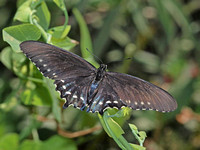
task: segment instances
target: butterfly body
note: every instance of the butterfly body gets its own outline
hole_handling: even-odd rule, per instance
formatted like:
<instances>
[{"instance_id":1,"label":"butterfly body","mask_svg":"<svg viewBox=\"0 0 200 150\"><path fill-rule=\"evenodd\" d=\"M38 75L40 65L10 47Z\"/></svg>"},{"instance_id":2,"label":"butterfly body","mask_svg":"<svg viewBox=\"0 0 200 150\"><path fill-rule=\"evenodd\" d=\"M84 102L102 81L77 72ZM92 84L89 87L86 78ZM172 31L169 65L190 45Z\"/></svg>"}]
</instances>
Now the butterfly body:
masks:
<instances>
[{"instance_id":1,"label":"butterfly body","mask_svg":"<svg viewBox=\"0 0 200 150\"><path fill-rule=\"evenodd\" d=\"M60 96L66 100L63 108L67 108L68 106L72 105L76 108L83 110L87 108L86 112L99 112L101 115L108 107L121 109L123 107L129 107L135 110L154 110L162 112L169 112L174 110L177 108L177 104L175 100L169 93L162 89L148 82L136 77L125 74L106 71L107 65L103 64L97 69L91 64L80 57L74 54L52 45L39 42L35 41L25 41L20 44L20 48L24 53L36 66L44 76L49 78L55 80L56 90L60 92Z\"/></svg>"}]
</instances>

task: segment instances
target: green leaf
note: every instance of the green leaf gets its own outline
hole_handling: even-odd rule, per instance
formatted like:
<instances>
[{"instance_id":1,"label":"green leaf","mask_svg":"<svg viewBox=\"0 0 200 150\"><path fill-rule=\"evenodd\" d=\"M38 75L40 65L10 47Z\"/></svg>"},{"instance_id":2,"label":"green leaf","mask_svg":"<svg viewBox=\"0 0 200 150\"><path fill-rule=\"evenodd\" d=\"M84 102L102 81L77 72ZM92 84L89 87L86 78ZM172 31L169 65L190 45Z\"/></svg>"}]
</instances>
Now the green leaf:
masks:
<instances>
[{"instance_id":1,"label":"green leaf","mask_svg":"<svg viewBox=\"0 0 200 150\"><path fill-rule=\"evenodd\" d=\"M52 102L49 92L46 87L42 86L44 85L39 84L35 89L26 89L26 90L22 92L21 97L22 102L27 105L43 106L51 106L52 104Z\"/></svg>"},{"instance_id":2,"label":"green leaf","mask_svg":"<svg viewBox=\"0 0 200 150\"><path fill-rule=\"evenodd\" d=\"M102 55L105 51L106 49L104 48L108 41L109 41L110 35L110 31L112 30L112 26L114 22L118 16L119 11L120 7L121 6L118 6L112 9L104 20L105 20L103 26L102 26L100 31L97 36L94 40L94 49L95 53L98 57L102 56Z\"/></svg>"},{"instance_id":3,"label":"green leaf","mask_svg":"<svg viewBox=\"0 0 200 150\"><path fill-rule=\"evenodd\" d=\"M138 132L139 135L141 140L145 140L145 139L147 136L145 132L143 131Z\"/></svg>"},{"instance_id":4,"label":"green leaf","mask_svg":"<svg viewBox=\"0 0 200 150\"><path fill-rule=\"evenodd\" d=\"M28 0L24 2L18 9L14 17L14 20L17 20L23 22L29 22L29 17L32 11L30 7L30 5L32 2L32 0Z\"/></svg>"},{"instance_id":5,"label":"green leaf","mask_svg":"<svg viewBox=\"0 0 200 150\"><path fill-rule=\"evenodd\" d=\"M87 48L91 51L93 51L92 46L91 37L85 21L83 17L78 9L74 8L73 11L74 14L79 24L81 34L80 32L80 34L81 38L80 36L80 44L82 55L85 59L90 58L91 54L85 49Z\"/></svg>"},{"instance_id":6,"label":"green leaf","mask_svg":"<svg viewBox=\"0 0 200 150\"><path fill-rule=\"evenodd\" d=\"M63 26L64 26L65 29L68 23L68 17L69 19L68 14L68 13L65 5L63 0L53 0L54 2L54 4L55 2L57 6L64 12L65 18L65 22ZM64 33L64 30L63 31Z\"/></svg>"},{"instance_id":7,"label":"green leaf","mask_svg":"<svg viewBox=\"0 0 200 150\"><path fill-rule=\"evenodd\" d=\"M30 24L21 24L23 25L19 25L8 27L3 29L3 40L10 44L13 50L17 52L21 52L20 47L19 49L19 45L22 41L31 40L38 40L40 38L41 34L40 30L34 25Z\"/></svg>"},{"instance_id":8,"label":"green leaf","mask_svg":"<svg viewBox=\"0 0 200 150\"><path fill-rule=\"evenodd\" d=\"M129 124L129 126L131 129L133 131L137 133L138 133L138 131L137 127L133 124Z\"/></svg>"},{"instance_id":9,"label":"green leaf","mask_svg":"<svg viewBox=\"0 0 200 150\"><path fill-rule=\"evenodd\" d=\"M143 146L144 141L146 137L147 137L145 132L143 131L138 132L138 130L136 126L132 124L129 124L129 126L131 129L131 130L135 137L138 141L140 144L140 146Z\"/></svg>"},{"instance_id":10,"label":"green leaf","mask_svg":"<svg viewBox=\"0 0 200 150\"><path fill-rule=\"evenodd\" d=\"M92 44L91 36L90 35L89 30L85 21L83 17L78 9L74 8L73 10L73 14L74 14L79 24L81 34L80 32L80 34L81 38L80 36L80 45L82 56L95 66L99 66L99 65L94 59L91 54L92 51L93 51ZM88 48L91 52L89 52L85 49Z\"/></svg>"},{"instance_id":11,"label":"green leaf","mask_svg":"<svg viewBox=\"0 0 200 150\"><path fill-rule=\"evenodd\" d=\"M73 150L77 150L77 148L73 140L61 137L61 136L56 135L50 138L46 141L43 144L41 148L41 150L56 150L54 149L63 150L67 150L65 149Z\"/></svg>"},{"instance_id":12,"label":"green leaf","mask_svg":"<svg viewBox=\"0 0 200 150\"><path fill-rule=\"evenodd\" d=\"M68 34L71 28L71 26L69 25L65 26L58 26L50 29L49 32L50 33L53 35L51 36L57 39L60 39L65 38Z\"/></svg>"},{"instance_id":13,"label":"green leaf","mask_svg":"<svg viewBox=\"0 0 200 150\"><path fill-rule=\"evenodd\" d=\"M16 72L19 73L20 73L20 69L22 65L26 58L25 59L24 54L20 53L15 53L17 52L12 51L11 47L7 47L3 49L1 53L0 58L1 62L9 69L12 70L10 69L14 70L15 74Z\"/></svg>"},{"instance_id":14,"label":"green leaf","mask_svg":"<svg viewBox=\"0 0 200 150\"><path fill-rule=\"evenodd\" d=\"M156 6L156 10L158 11L157 15L158 13L159 20L161 23L164 29L166 36L167 34L168 42L172 42L171 41L175 33L174 23L171 17L170 18L170 14L167 11L165 7L166 7L164 3L162 2L164 1L156 0L151 2Z\"/></svg>"},{"instance_id":15,"label":"green leaf","mask_svg":"<svg viewBox=\"0 0 200 150\"><path fill-rule=\"evenodd\" d=\"M33 97L33 93L31 89L27 89L23 91L20 97L21 97L22 102L26 105L31 105L32 103Z\"/></svg>"},{"instance_id":16,"label":"green leaf","mask_svg":"<svg viewBox=\"0 0 200 150\"><path fill-rule=\"evenodd\" d=\"M51 41L53 45L60 47L67 50L71 49L77 45L78 43L78 42L67 37L63 39L58 39L52 38Z\"/></svg>"},{"instance_id":17,"label":"green leaf","mask_svg":"<svg viewBox=\"0 0 200 150\"><path fill-rule=\"evenodd\" d=\"M109 131L103 119L102 114L101 116L98 112L98 116L101 123L105 131L108 135L110 137L112 137L109 132Z\"/></svg>"},{"instance_id":18,"label":"green leaf","mask_svg":"<svg viewBox=\"0 0 200 150\"><path fill-rule=\"evenodd\" d=\"M130 144L133 148L135 150L146 150L146 148L139 145L134 144L130 143Z\"/></svg>"},{"instance_id":19,"label":"green leaf","mask_svg":"<svg viewBox=\"0 0 200 150\"><path fill-rule=\"evenodd\" d=\"M1 61L8 69L12 69L12 51L11 47L7 47L3 49L0 56Z\"/></svg>"},{"instance_id":20,"label":"green leaf","mask_svg":"<svg viewBox=\"0 0 200 150\"><path fill-rule=\"evenodd\" d=\"M8 133L10 134L7 134L4 136L0 138L0 150L17 150L19 142L19 138L17 134L13 133Z\"/></svg>"},{"instance_id":21,"label":"green leaf","mask_svg":"<svg viewBox=\"0 0 200 150\"><path fill-rule=\"evenodd\" d=\"M40 83L35 90L35 94L33 98L34 98L34 100L32 104L34 105L41 106L51 106L52 104L52 102L50 94L48 90L44 85L43 87Z\"/></svg>"},{"instance_id":22,"label":"green leaf","mask_svg":"<svg viewBox=\"0 0 200 150\"><path fill-rule=\"evenodd\" d=\"M59 102L56 96L56 93L54 89L55 89L55 87L52 81L52 80L45 78L45 80L47 84L48 90L50 94L52 102L52 109L54 116L58 122L61 122L61 109L59 105Z\"/></svg>"},{"instance_id":23,"label":"green leaf","mask_svg":"<svg viewBox=\"0 0 200 150\"><path fill-rule=\"evenodd\" d=\"M63 11L67 10L66 9L65 5L63 0L53 0L54 2L54 4L55 2L57 6Z\"/></svg>"},{"instance_id":24,"label":"green leaf","mask_svg":"<svg viewBox=\"0 0 200 150\"><path fill-rule=\"evenodd\" d=\"M40 4L36 9L36 14L38 18L38 22L40 26L41 24L41 28L42 27L46 30L48 29L50 22L50 16L51 18L50 13L47 6L45 2L44 1L40 3Z\"/></svg>"},{"instance_id":25,"label":"green leaf","mask_svg":"<svg viewBox=\"0 0 200 150\"><path fill-rule=\"evenodd\" d=\"M30 140L24 140L20 146L19 146L18 150L41 150L41 147L42 143L41 142L37 142Z\"/></svg>"},{"instance_id":26,"label":"green leaf","mask_svg":"<svg viewBox=\"0 0 200 150\"><path fill-rule=\"evenodd\" d=\"M124 135L124 132L122 128L118 125L116 121L114 121L111 117L107 117L104 115L106 117L103 117L104 121L108 123L110 129L112 129L112 131L115 135L118 139L123 133Z\"/></svg>"}]
</instances>

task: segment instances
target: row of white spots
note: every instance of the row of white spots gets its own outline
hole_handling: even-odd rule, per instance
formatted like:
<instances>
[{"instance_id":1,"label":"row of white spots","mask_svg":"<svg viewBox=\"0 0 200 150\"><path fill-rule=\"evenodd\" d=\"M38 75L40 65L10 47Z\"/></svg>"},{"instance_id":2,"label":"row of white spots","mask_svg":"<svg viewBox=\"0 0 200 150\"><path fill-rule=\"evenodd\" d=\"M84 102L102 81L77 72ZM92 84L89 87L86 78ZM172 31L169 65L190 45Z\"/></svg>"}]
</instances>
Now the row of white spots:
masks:
<instances>
[{"instance_id":1,"label":"row of white spots","mask_svg":"<svg viewBox=\"0 0 200 150\"><path fill-rule=\"evenodd\" d=\"M51 74L54 76L55 79L57 77L56 73ZM48 67L47 72L50 72L52 70L49 68ZM43 67L47 67L47 64L43 64ZM39 59L39 62L43 62L43 60L41 59ZM38 69L40 70L39 67Z\"/></svg>"},{"instance_id":2,"label":"row of white spots","mask_svg":"<svg viewBox=\"0 0 200 150\"><path fill-rule=\"evenodd\" d=\"M132 102L130 100L126 100L126 102L130 104ZM144 105L144 102L142 101L139 103L142 105ZM134 102L135 105L138 105L138 102ZM149 105L151 105L151 103L149 102L146 103ZM115 102L115 101L114 100L114 102Z\"/></svg>"}]
</instances>

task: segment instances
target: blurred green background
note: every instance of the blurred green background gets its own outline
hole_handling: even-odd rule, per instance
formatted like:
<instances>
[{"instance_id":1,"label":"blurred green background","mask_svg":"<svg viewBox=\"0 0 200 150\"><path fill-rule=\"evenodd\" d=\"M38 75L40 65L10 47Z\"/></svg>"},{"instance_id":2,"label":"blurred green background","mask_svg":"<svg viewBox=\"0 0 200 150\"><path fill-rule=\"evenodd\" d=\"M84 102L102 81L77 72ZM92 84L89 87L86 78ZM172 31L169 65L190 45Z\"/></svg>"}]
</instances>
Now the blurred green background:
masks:
<instances>
[{"instance_id":1,"label":"blurred green background","mask_svg":"<svg viewBox=\"0 0 200 150\"><path fill-rule=\"evenodd\" d=\"M200 78L199 74L200 54L200 0L72 0L65 1L69 17L69 24L71 28L68 35L70 38L80 42L80 34L79 25L73 11L75 7L80 11L86 22L91 36L94 54L104 61L104 63L110 63L108 70L127 73L142 78L163 88L170 92L176 98L178 105L178 109L174 112L163 114L152 111L132 111L130 117L126 122L135 124L139 130L144 130L147 134L144 146L149 150L191 150L200 149ZM112 139L101 129L97 115L79 111L71 107L61 111L61 115L62 121L59 126L66 131L68 138L64 138L58 127L58 122L57 122L52 114L51 106L28 104L23 100L23 93L27 88L21 86L24 82L6 62L9 54L5 55L5 50L9 45L4 41L1 33L0 38L1 61L0 66L0 150L15 149L40 149L59 149L102 150L106 149L110 150L119 149ZM18 6L24 0L0 0L0 27L1 31L6 27L19 24L19 21L12 21ZM46 0L47 5L51 14L51 27L63 25L65 18L63 12L50 0ZM126 133L125 137L129 142L138 143L131 134L127 124L122 127ZM83 136L78 132L79 136L71 139L72 133L80 130L90 129L91 133ZM80 45L77 45L69 51L81 55ZM133 61L127 60L123 61L126 58L133 58ZM115 61L122 61L121 63L115 63ZM44 99L49 99L43 95ZM29 87L34 86L30 83Z\"/></svg>"}]
</instances>

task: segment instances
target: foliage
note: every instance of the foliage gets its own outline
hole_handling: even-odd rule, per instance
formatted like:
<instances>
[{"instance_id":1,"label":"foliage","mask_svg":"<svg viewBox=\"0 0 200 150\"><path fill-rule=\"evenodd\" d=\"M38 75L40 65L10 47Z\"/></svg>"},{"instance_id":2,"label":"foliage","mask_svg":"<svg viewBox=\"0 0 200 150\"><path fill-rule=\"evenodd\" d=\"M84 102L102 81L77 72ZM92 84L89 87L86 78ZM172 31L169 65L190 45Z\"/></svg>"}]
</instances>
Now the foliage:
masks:
<instances>
[{"instance_id":1,"label":"foliage","mask_svg":"<svg viewBox=\"0 0 200 150\"><path fill-rule=\"evenodd\" d=\"M111 0L107 1L103 0L71 1L55 0L51 1L39 0L18 0L15 15L10 15L10 19L5 10L0 10L0 14L3 23L0 23L2 30L3 40L7 42L10 46L6 47L5 42L1 41L1 50L0 59L5 68L1 65L0 92L0 150L13 149L77 149L102 149L117 148L117 146L112 144L113 141L108 141L109 137L113 139L121 149L144 149L143 144L148 149L196 149L200 148L199 142L199 115L200 109L199 105L200 80L198 67L200 63L199 42L199 35L200 31L199 18L200 3L198 0L188 1L178 0L180 1L169 0L165 1L157 0L146 0L142 1L138 0ZM127 73L138 76L169 90L172 95L177 99L178 104L178 108L174 113L164 114L148 111L131 111L128 109L123 109L118 112L114 109L106 111L103 116L94 114L90 114L71 108L69 108L63 111L61 108L64 102L55 91L51 80L44 78L36 68L21 52L19 45L21 42L27 40L40 40L74 52L80 47L81 55L87 60L98 67L98 64L92 56L86 49L87 48L94 53L106 63L120 61L129 57L133 58L133 61L124 60L121 64L111 63L110 70ZM94 125L98 127L100 122L108 136L104 136L104 132L98 132L99 128L92 128ZM11 6L9 1L3 0L0 5ZM73 133L63 131L63 129L70 131L84 130ZM147 132L138 131L137 126L140 130L144 130ZM191 107L190 111L184 107ZM69 139L76 136L78 138ZM135 144L130 143L139 143L139 145ZM89 133L89 135L81 136ZM132 124L133 122L137 127Z\"/></svg>"}]
</instances>

